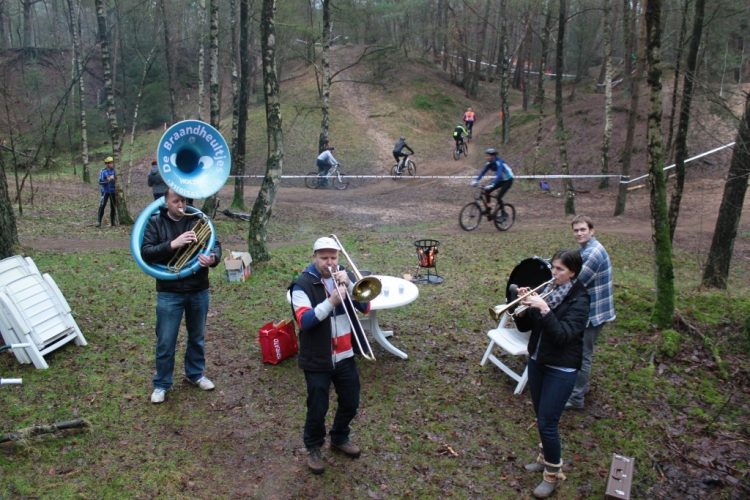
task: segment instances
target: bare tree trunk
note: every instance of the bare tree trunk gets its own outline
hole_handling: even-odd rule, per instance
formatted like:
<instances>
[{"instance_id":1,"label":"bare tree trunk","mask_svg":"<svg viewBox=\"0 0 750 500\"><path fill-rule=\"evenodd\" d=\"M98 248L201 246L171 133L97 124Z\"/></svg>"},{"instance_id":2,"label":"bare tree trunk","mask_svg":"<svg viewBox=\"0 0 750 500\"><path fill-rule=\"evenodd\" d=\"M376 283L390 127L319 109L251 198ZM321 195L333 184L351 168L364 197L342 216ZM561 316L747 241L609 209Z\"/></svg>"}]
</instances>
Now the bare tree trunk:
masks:
<instances>
[{"instance_id":1,"label":"bare tree trunk","mask_svg":"<svg viewBox=\"0 0 750 500\"><path fill-rule=\"evenodd\" d=\"M14 210L9 196L5 164L2 147L0 149L0 259L6 258L15 254L16 248L19 242L18 237L16 221Z\"/></svg>"},{"instance_id":2,"label":"bare tree trunk","mask_svg":"<svg viewBox=\"0 0 750 500\"><path fill-rule=\"evenodd\" d=\"M8 34L6 28L7 10L6 12L5 0L0 0L0 49L10 48L10 42L8 39Z\"/></svg>"},{"instance_id":3,"label":"bare tree trunk","mask_svg":"<svg viewBox=\"0 0 750 500\"><path fill-rule=\"evenodd\" d=\"M635 9L631 9L630 4L633 0L623 0L623 22L622 20L623 30L624 59L623 68L623 87L626 93L633 90L632 80L633 64L637 59L636 36L635 26L636 24L636 13Z\"/></svg>"},{"instance_id":4,"label":"bare tree trunk","mask_svg":"<svg viewBox=\"0 0 750 500\"><path fill-rule=\"evenodd\" d=\"M256 261L266 261L271 259L266 247L267 233L267 224L270 217L279 182L283 167L283 137L279 85L276 68L276 47L275 20L276 0L263 0L261 16L261 44L262 48L264 88L266 111L268 149L266 173L257 198L254 204L249 225L248 244L249 251Z\"/></svg>"},{"instance_id":5,"label":"bare tree trunk","mask_svg":"<svg viewBox=\"0 0 750 500\"><path fill-rule=\"evenodd\" d=\"M220 130L220 100L219 93L220 89L218 68L219 62L219 52L218 48L219 28L218 0L209 0L209 70L210 74L209 83L210 123L216 130ZM205 199L201 210L207 214L213 214L217 206L217 195L213 194Z\"/></svg>"},{"instance_id":6,"label":"bare tree trunk","mask_svg":"<svg viewBox=\"0 0 750 500\"><path fill-rule=\"evenodd\" d=\"M637 49L634 48L637 52L635 73L626 80L630 82L629 92L631 101L629 110L626 134L626 138L621 155L622 164L621 175L623 179L629 179L636 123L637 122L640 92L640 85L644 70L644 66L645 58L641 52L643 44L642 42ZM621 182L619 185L618 196L615 207L614 216L618 216L624 214L627 197L627 184ZM644 37L644 23L640 22L641 39ZM632 43L635 47L637 41L636 37L633 37Z\"/></svg>"},{"instance_id":7,"label":"bare tree trunk","mask_svg":"<svg viewBox=\"0 0 750 500\"><path fill-rule=\"evenodd\" d=\"M114 88L111 67L111 58L107 36L107 28L104 13L103 0L95 0L98 42L101 50L104 82L107 104L107 115L111 142L116 163L117 165L121 157L122 138L117 119L117 109L115 105ZM120 224L133 224L133 220L127 209L127 202L121 183L116 183L117 219Z\"/></svg>"},{"instance_id":8,"label":"bare tree trunk","mask_svg":"<svg viewBox=\"0 0 750 500\"><path fill-rule=\"evenodd\" d=\"M702 286L726 289L734 242L736 238L750 175L750 93L746 93L745 109L739 125L731 162L726 182L713 237L702 279Z\"/></svg>"},{"instance_id":9,"label":"bare tree trunk","mask_svg":"<svg viewBox=\"0 0 750 500\"><path fill-rule=\"evenodd\" d=\"M541 47L541 54L539 68L539 78L537 84L537 94L535 100L539 107L538 124L535 144L532 174L536 174L541 150L541 143L543 139L545 94L544 87L544 75L548 53L549 42L551 34L551 27L552 19L550 6L548 0L546 0L543 7L545 20L542 34Z\"/></svg>"},{"instance_id":10,"label":"bare tree trunk","mask_svg":"<svg viewBox=\"0 0 750 500\"><path fill-rule=\"evenodd\" d=\"M80 21L81 9L79 0L67 0L69 23L73 48L74 77L77 82L78 94L79 121L81 129L81 146L82 174L82 181L87 183L91 182L89 163L87 128L87 121L85 103L85 84L83 76L84 72L83 69L80 37L81 33Z\"/></svg>"},{"instance_id":11,"label":"bare tree trunk","mask_svg":"<svg viewBox=\"0 0 750 500\"><path fill-rule=\"evenodd\" d=\"M467 82L466 96L470 98L475 98L478 94L478 86L480 77L482 70L481 66L482 62L489 16L491 2L490 0L486 0L485 4L484 15L481 21L481 28L478 35L477 44L475 55L475 60L470 77Z\"/></svg>"},{"instance_id":12,"label":"bare tree trunk","mask_svg":"<svg viewBox=\"0 0 750 500\"><path fill-rule=\"evenodd\" d=\"M683 94L677 132L675 140L675 163L676 181L669 208L669 229L670 241L673 241L675 231L678 220L680 205L684 187L685 177L685 161L688 155L687 146L687 137L690 118L690 114L697 63L698 54L702 34L705 0L696 0L694 21L683 85Z\"/></svg>"},{"instance_id":13,"label":"bare tree trunk","mask_svg":"<svg viewBox=\"0 0 750 500\"><path fill-rule=\"evenodd\" d=\"M23 34L22 43L24 48L32 47L32 28L33 6L41 0L21 0L23 12Z\"/></svg>"},{"instance_id":14,"label":"bare tree trunk","mask_svg":"<svg viewBox=\"0 0 750 500\"><path fill-rule=\"evenodd\" d=\"M509 141L510 130L509 123L510 118L509 105L509 65L508 42L508 23L506 13L506 0L500 0L500 9L502 21L500 28L500 39L498 59L498 68L500 68L500 81L499 92L501 103L501 143L506 145Z\"/></svg>"},{"instance_id":15,"label":"bare tree trunk","mask_svg":"<svg viewBox=\"0 0 750 500\"><path fill-rule=\"evenodd\" d=\"M249 70L249 43L248 39L249 29L249 9L248 0L240 0L240 38L239 42L240 64L240 74L238 105L237 146L236 151L237 156L235 173L238 177L235 180L234 196L231 207L245 211L244 194L244 181L246 158L246 131L248 116Z\"/></svg>"},{"instance_id":16,"label":"bare tree trunk","mask_svg":"<svg viewBox=\"0 0 750 500\"><path fill-rule=\"evenodd\" d=\"M681 72L681 65L684 46L684 39L686 35L688 11L688 7L691 0L684 0L679 38L676 49L678 50L675 56L674 82L672 92L668 131L668 137L665 150L666 154L666 158L671 158L672 154L674 122L677 106L677 100L679 92L679 79Z\"/></svg>"},{"instance_id":17,"label":"bare tree trunk","mask_svg":"<svg viewBox=\"0 0 750 500\"><path fill-rule=\"evenodd\" d=\"M564 38L567 12L565 0L559 0L558 32L556 46L556 73L555 96L555 108L557 135L560 157L562 175L569 175L569 164L567 150L567 135L564 127L563 112L562 80L564 71ZM572 179L568 178L564 179L565 199L565 214L570 215L575 214L575 203L574 198L575 194Z\"/></svg>"},{"instance_id":18,"label":"bare tree trunk","mask_svg":"<svg viewBox=\"0 0 750 500\"><path fill-rule=\"evenodd\" d=\"M667 215L667 202L666 183L664 171L664 160L663 141L661 129L662 109L661 54L661 0L647 0L645 10L646 32L646 53L648 68L647 80L650 88L650 108L648 117L647 148L649 168L650 199L656 270L656 298L651 320L660 328L669 328L672 324L674 309L674 278L672 256L672 246L669 234L669 221Z\"/></svg>"},{"instance_id":19,"label":"bare tree trunk","mask_svg":"<svg viewBox=\"0 0 750 500\"><path fill-rule=\"evenodd\" d=\"M603 26L604 48L604 59L605 75L604 79L605 97L605 122L602 149L602 166L601 173L605 176L609 174L609 154L612 131L612 120L611 116L612 106L612 67L611 54L612 50L611 35L611 23L610 19L611 11L611 0L604 0ZM600 190L609 187L609 177L602 177L599 186Z\"/></svg>"},{"instance_id":20,"label":"bare tree trunk","mask_svg":"<svg viewBox=\"0 0 750 500\"><path fill-rule=\"evenodd\" d=\"M175 86L174 67L172 51L172 46L170 38L169 21L170 17L168 16L165 4L166 0L160 0L160 7L162 18L162 26L164 37L164 49L168 83L170 103L170 118L172 123L177 122L176 105L176 91Z\"/></svg>"},{"instance_id":21,"label":"bare tree trunk","mask_svg":"<svg viewBox=\"0 0 750 500\"><path fill-rule=\"evenodd\" d=\"M128 171L125 191L129 196L129 190L131 183L131 176L133 164L133 160L132 153L134 149L134 143L137 127L139 111L144 89L150 68L152 67L156 54L156 45L153 45L149 53L144 61L142 75L138 90L136 97L130 135L130 152L128 162Z\"/></svg>"},{"instance_id":22,"label":"bare tree trunk","mask_svg":"<svg viewBox=\"0 0 750 500\"><path fill-rule=\"evenodd\" d=\"M322 36L321 71L319 77L319 95L321 102L321 121L318 148L319 153L323 151L329 140L329 109L331 78L330 63L329 59L330 55L331 27L330 4L330 0L322 0L323 31Z\"/></svg>"},{"instance_id":23,"label":"bare tree trunk","mask_svg":"<svg viewBox=\"0 0 750 500\"><path fill-rule=\"evenodd\" d=\"M199 39L198 64L198 86L197 119L203 121L203 113L205 98L205 37L206 15L206 7L205 0L200 0L198 10L198 25ZM231 19L234 19L234 0L231 0ZM234 48L235 40L233 32L232 35L232 47ZM233 58L233 76L235 63Z\"/></svg>"}]
</instances>

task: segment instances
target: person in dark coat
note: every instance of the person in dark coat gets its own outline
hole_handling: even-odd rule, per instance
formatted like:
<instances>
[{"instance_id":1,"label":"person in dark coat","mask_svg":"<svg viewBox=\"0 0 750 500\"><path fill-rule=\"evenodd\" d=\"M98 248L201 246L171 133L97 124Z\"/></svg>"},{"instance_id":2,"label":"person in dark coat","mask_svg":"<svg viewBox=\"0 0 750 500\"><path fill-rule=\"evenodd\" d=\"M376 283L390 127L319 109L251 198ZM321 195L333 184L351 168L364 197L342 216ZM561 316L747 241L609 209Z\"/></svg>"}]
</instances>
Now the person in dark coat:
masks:
<instances>
[{"instance_id":1,"label":"person in dark coat","mask_svg":"<svg viewBox=\"0 0 750 500\"><path fill-rule=\"evenodd\" d=\"M561 444L558 425L566 403L573 390L582 361L583 333L588 321L589 305L589 296L585 287L577 278L582 268L582 259L579 250L560 250L552 257L552 270L553 280L541 294L531 293L520 302L527 309L516 313L516 327L521 331L531 331L528 346L528 383L535 413L542 451L535 462L526 466L529 471L543 471L543 480L532 493L537 498L547 498L565 477L562 471ZM518 288L519 297L530 292L529 288Z\"/></svg>"}]
</instances>

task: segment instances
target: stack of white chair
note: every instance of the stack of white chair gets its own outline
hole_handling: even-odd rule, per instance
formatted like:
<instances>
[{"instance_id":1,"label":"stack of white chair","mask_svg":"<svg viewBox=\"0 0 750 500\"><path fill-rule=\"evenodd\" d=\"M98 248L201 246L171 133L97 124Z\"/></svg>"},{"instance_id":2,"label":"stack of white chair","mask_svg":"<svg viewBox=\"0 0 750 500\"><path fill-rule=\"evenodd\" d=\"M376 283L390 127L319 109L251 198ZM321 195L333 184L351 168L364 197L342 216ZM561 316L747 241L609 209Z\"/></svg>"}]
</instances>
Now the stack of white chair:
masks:
<instances>
[{"instance_id":1,"label":"stack of white chair","mask_svg":"<svg viewBox=\"0 0 750 500\"><path fill-rule=\"evenodd\" d=\"M528 379L528 374L525 362L523 371L519 373L515 371L494 354L493 351L496 347L508 355L528 357L527 347L531 331L521 332L513 326L508 326L508 321L509 315L505 312L501 318L498 327L487 332L490 342L480 364L484 366L488 360L494 364L510 377L517 382L514 394L519 394L523 391Z\"/></svg>"},{"instance_id":2,"label":"stack of white chair","mask_svg":"<svg viewBox=\"0 0 750 500\"><path fill-rule=\"evenodd\" d=\"M42 275L30 257L12 256L0 261L0 333L7 344L28 344L28 347L12 349L19 363L33 363L37 369L48 369L44 356L72 340L81 347L88 344L72 316L70 307L52 277L46 273Z\"/></svg>"}]
</instances>

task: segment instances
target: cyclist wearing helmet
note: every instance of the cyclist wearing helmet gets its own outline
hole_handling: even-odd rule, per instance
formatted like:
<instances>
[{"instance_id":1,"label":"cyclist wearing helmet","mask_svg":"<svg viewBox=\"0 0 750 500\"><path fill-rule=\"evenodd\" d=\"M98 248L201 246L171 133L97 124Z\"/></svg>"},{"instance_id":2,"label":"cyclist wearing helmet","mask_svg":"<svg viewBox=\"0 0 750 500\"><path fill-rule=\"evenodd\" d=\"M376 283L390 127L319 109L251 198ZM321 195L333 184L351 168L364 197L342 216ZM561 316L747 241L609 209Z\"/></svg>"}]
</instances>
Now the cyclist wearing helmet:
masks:
<instances>
[{"instance_id":1,"label":"cyclist wearing helmet","mask_svg":"<svg viewBox=\"0 0 750 500\"><path fill-rule=\"evenodd\" d=\"M453 132L453 137L455 141L456 145L456 150L458 150L463 143L463 137L468 135L467 131L463 124L458 124L455 128Z\"/></svg>"},{"instance_id":2,"label":"cyclist wearing helmet","mask_svg":"<svg viewBox=\"0 0 750 500\"><path fill-rule=\"evenodd\" d=\"M110 223L112 227L116 225L116 174L114 167L114 161L113 157L109 156L104 159L105 167L100 171L98 181L100 188L100 201L98 209L98 221L96 227L101 227L104 211L108 200L110 204Z\"/></svg>"},{"instance_id":3,"label":"cyclist wearing helmet","mask_svg":"<svg viewBox=\"0 0 750 500\"><path fill-rule=\"evenodd\" d=\"M325 149L317 156L316 165L318 169L318 174L320 177L320 186L328 186L328 180L325 176L330 168L338 164L338 161L333 157L332 152L335 148L333 146L327 145Z\"/></svg>"},{"instance_id":4,"label":"cyclist wearing helmet","mask_svg":"<svg viewBox=\"0 0 750 500\"><path fill-rule=\"evenodd\" d=\"M410 154L414 154L414 152L406 142L404 137L402 135L394 146L393 151L393 155L398 165L397 170L400 172L406 160ZM409 154L405 154L402 149L407 149L409 152Z\"/></svg>"},{"instance_id":5,"label":"cyclist wearing helmet","mask_svg":"<svg viewBox=\"0 0 750 500\"><path fill-rule=\"evenodd\" d=\"M483 189L486 203L490 202L491 193L497 190L496 198L501 209L502 215L507 215L505 211L502 199L512 185L514 176L512 171L508 164L499 156L495 148L488 148L485 152L487 162L475 179L471 181L471 186L476 186L485 174L491 170L496 173L493 180L482 188Z\"/></svg>"}]
</instances>

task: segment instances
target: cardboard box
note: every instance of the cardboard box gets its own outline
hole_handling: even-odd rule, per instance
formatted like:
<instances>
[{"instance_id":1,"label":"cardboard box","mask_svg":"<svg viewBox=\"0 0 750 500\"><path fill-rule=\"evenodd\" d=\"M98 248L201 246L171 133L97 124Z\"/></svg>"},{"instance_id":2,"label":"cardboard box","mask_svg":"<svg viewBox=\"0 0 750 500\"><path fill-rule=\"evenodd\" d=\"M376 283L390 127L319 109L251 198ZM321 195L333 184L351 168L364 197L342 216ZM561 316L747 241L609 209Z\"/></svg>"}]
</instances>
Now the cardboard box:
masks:
<instances>
[{"instance_id":1,"label":"cardboard box","mask_svg":"<svg viewBox=\"0 0 750 500\"><path fill-rule=\"evenodd\" d=\"M241 252L229 251L229 256L225 257L224 262L228 282L244 282L251 274L251 270L252 256L247 252Z\"/></svg>"}]
</instances>

